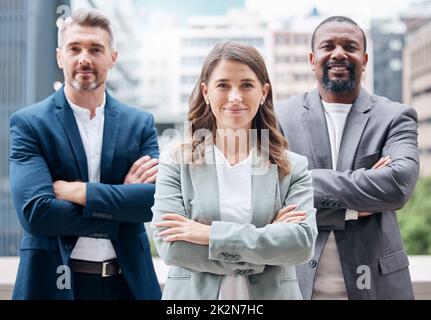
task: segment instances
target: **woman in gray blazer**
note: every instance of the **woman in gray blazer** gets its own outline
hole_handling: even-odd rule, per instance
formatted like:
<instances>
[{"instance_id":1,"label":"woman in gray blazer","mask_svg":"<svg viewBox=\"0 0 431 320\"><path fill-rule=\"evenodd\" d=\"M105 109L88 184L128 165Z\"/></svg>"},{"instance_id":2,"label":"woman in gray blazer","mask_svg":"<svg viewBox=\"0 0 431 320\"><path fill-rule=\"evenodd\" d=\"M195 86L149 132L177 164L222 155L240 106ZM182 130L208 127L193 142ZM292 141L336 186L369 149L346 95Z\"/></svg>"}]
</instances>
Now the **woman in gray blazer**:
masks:
<instances>
[{"instance_id":1,"label":"woman in gray blazer","mask_svg":"<svg viewBox=\"0 0 431 320\"><path fill-rule=\"evenodd\" d=\"M271 85L263 58L254 47L228 42L217 45L209 54L203 66L200 78L190 98L189 120L191 124L191 137L182 144L170 148L161 155L157 180L152 224L155 244L162 259L171 266L163 293L163 299L301 299L294 265L305 263L313 254L317 233L311 176L308 171L308 164L305 157L287 151L287 142L277 130L273 106Z\"/></svg>"}]
</instances>

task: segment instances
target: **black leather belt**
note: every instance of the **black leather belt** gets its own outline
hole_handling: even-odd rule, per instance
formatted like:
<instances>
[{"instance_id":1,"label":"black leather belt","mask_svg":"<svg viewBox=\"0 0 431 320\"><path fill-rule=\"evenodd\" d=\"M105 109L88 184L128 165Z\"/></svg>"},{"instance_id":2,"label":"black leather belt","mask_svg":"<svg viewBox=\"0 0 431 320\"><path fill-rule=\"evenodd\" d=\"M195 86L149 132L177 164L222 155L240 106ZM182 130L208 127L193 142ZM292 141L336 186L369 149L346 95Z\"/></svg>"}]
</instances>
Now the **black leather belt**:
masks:
<instances>
[{"instance_id":1,"label":"black leather belt","mask_svg":"<svg viewBox=\"0 0 431 320\"><path fill-rule=\"evenodd\" d=\"M121 274L121 270L118 263L116 259L108 261L100 262L94 262L90 261L78 260L70 259L70 267L73 272L92 274L96 274L102 277L108 277L114 275Z\"/></svg>"}]
</instances>

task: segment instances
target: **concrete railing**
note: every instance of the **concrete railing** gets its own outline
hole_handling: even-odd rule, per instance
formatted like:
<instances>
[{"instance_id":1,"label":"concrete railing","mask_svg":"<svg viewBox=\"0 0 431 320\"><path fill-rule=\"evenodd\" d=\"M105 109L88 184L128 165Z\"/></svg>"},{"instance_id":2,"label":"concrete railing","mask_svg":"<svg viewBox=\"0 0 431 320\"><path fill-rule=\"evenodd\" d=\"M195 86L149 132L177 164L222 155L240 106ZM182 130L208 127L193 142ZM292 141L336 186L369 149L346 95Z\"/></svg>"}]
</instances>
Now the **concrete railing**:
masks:
<instances>
[{"instance_id":1,"label":"concrete railing","mask_svg":"<svg viewBox=\"0 0 431 320\"><path fill-rule=\"evenodd\" d=\"M414 288L416 299L421 300L425 299L427 300L431 300L431 256L409 256L410 266L410 271ZM0 300L7 300L11 298L11 296L15 280L19 259L18 257L0 257ZM153 258L155 268L161 287L163 285L167 277L168 266L159 258Z\"/></svg>"}]
</instances>

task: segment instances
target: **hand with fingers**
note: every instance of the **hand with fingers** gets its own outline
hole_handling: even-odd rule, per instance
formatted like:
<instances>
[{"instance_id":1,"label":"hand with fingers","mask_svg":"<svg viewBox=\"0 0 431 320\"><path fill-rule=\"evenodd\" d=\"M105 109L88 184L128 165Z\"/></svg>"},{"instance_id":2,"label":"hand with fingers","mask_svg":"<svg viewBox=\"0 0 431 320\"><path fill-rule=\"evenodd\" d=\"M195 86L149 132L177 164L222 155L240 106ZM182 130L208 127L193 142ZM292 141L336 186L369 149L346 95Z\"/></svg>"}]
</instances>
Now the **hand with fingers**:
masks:
<instances>
[{"instance_id":1,"label":"hand with fingers","mask_svg":"<svg viewBox=\"0 0 431 320\"><path fill-rule=\"evenodd\" d=\"M130 169L124 180L124 184L152 183L155 182L158 171L158 159L153 159L147 155L136 160Z\"/></svg>"},{"instance_id":2,"label":"hand with fingers","mask_svg":"<svg viewBox=\"0 0 431 320\"><path fill-rule=\"evenodd\" d=\"M390 156L386 156L381 158L373 165L374 166L370 169L380 169L385 167L389 165L391 161ZM358 212L358 217L366 217L372 214L373 213L367 212Z\"/></svg>"},{"instance_id":3,"label":"hand with fingers","mask_svg":"<svg viewBox=\"0 0 431 320\"><path fill-rule=\"evenodd\" d=\"M389 165L391 161L390 156L387 156L380 158L378 162L375 163L371 169L380 169L385 167Z\"/></svg>"},{"instance_id":4,"label":"hand with fingers","mask_svg":"<svg viewBox=\"0 0 431 320\"><path fill-rule=\"evenodd\" d=\"M290 205L283 208L278 212L272 224L277 223L283 222L292 223L298 223L305 220L307 217L305 211L295 211L298 207L298 205L294 204L295 205Z\"/></svg>"},{"instance_id":5,"label":"hand with fingers","mask_svg":"<svg viewBox=\"0 0 431 320\"><path fill-rule=\"evenodd\" d=\"M156 228L166 228L166 229L157 233L156 236L161 237L163 241L169 242L178 241L184 241L197 244L204 245L208 245L211 228L211 226L197 222L186 217L182 215L173 213L161 215L162 221L155 224Z\"/></svg>"}]
</instances>

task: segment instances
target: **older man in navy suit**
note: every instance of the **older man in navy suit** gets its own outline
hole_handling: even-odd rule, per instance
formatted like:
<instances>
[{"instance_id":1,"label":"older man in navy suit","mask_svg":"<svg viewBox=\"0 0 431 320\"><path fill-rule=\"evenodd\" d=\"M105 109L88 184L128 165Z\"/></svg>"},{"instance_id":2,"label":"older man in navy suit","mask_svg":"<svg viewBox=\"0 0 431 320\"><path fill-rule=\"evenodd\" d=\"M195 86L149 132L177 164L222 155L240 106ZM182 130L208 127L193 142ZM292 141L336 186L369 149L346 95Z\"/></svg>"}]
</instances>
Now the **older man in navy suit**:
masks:
<instances>
[{"instance_id":1,"label":"older man in navy suit","mask_svg":"<svg viewBox=\"0 0 431 320\"><path fill-rule=\"evenodd\" d=\"M81 9L59 24L59 46L57 50L57 61L65 76L65 85L45 100L18 111L10 119L11 140L10 167L11 188L17 213L25 232L21 247L20 263L13 298L18 299L159 299L161 294L151 258L148 239L143 223L152 220L151 208L153 204L154 184L157 172L158 144L153 117L149 114L127 106L111 97L105 89L108 70L114 66L117 56L109 20L97 11Z\"/></svg>"}]
</instances>

